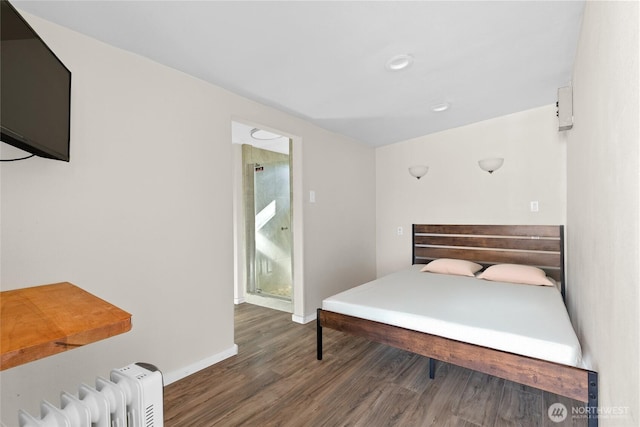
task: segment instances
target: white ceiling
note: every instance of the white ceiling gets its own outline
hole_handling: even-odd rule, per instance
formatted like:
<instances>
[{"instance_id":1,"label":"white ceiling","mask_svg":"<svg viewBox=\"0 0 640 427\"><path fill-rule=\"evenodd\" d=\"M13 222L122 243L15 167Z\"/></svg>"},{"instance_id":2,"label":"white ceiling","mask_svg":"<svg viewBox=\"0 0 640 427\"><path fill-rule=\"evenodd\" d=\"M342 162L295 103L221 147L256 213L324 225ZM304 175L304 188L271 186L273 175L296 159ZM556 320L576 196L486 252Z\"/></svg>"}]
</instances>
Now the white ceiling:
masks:
<instances>
[{"instance_id":1,"label":"white ceiling","mask_svg":"<svg viewBox=\"0 0 640 427\"><path fill-rule=\"evenodd\" d=\"M303 118L322 127L375 146L383 145L507 114L554 103L559 87L569 85L585 1L256 1L30 1L10 0L20 9L221 86L239 94ZM405 53L414 56L413 66L401 71L389 72L384 65L391 56ZM430 106L443 102L451 103L450 110L434 113Z\"/></svg>"}]
</instances>

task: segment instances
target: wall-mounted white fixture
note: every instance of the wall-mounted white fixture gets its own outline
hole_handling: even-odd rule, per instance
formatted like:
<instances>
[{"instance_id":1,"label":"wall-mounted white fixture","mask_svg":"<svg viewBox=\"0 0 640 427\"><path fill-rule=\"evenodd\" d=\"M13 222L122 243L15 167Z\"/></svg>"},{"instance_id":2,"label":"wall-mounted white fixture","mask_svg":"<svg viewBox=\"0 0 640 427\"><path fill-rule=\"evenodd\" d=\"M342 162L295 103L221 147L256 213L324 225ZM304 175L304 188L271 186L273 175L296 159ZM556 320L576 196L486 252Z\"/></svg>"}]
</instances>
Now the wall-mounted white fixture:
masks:
<instances>
[{"instance_id":1,"label":"wall-mounted white fixture","mask_svg":"<svg viewBox=\"0 0 640 427\"><path fill-rule=\"evenodd\" d=\"M415 165L408 168L410 174L414 177L418 179L419 179L425 175L428 171L428 166L422 165Z\"/></svg>"},{"instance_id":2,"label":"wall-mounted white fixture","mask_svg":"<svg viewBox=\"0 0 640 427\"><path fill-rule=\"evenodd\" d=\"M409 54L400 54L392 57L387 61L385 66L387 70L392 71L399 71L408 68L413 62L413 56Z\"/></svg>"},{"instance_id":3,"label":"wall-mounted white fixture","mask_svg":"<svg viewBox=\"0 0 640 427\"><path fill-rule=\"evenodd\" d=\"M557 108L557 115L559 122L559 130L562 131L571 129L573 126L573 117L572 94L572 87L570 86L558 88L558 100L556 104Z\"/></svg>"},{"instance_id":4,"label":"wall-mounted white fixture","mask_svg":"<svg viewBox=\"0 0 640 427\"><path fill-rule=\"evenodd\" d=\"M531 201L530 204L530 211L533 212L539 212L539 202L537 201Z\"/></svg>"},{"instance_id":5,"label":"wall-mounted white fixture","mask_svg":"<svg viewBox=\"0 0 640 427\"><path fill-rule=\"evenodd\" d=\"M478 161L478 163L480 168L485 171L490 173L490 174L497 170L503 165L504 159L502 158L488 158Z\"/></svg>"},{"instance_id":6,"label":"wall-mounted white fixture","mask_svg":"<svg viewBox=\"0 0 640 427\"><path fill-rule=\"evenodd\" d=\"M282 136L268 131L256 128L255 128L250 131L250 133L251 137L257 140L272 140L277 139L281 137Z\"/></svg>"}]
</instances>

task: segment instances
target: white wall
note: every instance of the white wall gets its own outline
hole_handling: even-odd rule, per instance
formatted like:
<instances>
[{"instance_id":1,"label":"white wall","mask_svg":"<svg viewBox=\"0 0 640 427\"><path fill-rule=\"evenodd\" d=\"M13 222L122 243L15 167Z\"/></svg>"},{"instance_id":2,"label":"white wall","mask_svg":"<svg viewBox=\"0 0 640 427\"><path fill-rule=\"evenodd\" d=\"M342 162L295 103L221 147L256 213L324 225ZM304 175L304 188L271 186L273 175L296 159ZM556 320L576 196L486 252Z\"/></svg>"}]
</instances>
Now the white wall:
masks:
<instances>
[{"instance_id":1,"label":"white wall","mask_svg":"<svg viewBox=\"0 0 640 427\"><path fill-rule=\"evenodd\" d=\"M304 226L305 309L307 313L318 308L322 299L375 278L375 157L373 149L369 152L364 152L358 146L339 144L333 139L325 137L316 144L304 146L305 189L315 191L316 202L311 204L306 190ZM373 266L369 261L374 260Z\"/></svg>"},{"instance_id":2,"label":"white wall","mask_svg":"<svg viewBox=\"0 0 640 427\"><path fill-rule=\"evenodd\" d=\"M575 290L569 293L570 312L586 355L599 373L600 408L618 408L625 413L620 417L601 417L600 426L640 426L640 379L639 375L640 307L640 233L639 100L638 33L639 13L638 2L587 2L573 76L575 125L568 133L567 210L568 281Z\"/></svg>"},{"instance_id":3,"label":"white wall","mask_svg":"<svg viewBox=\"0 0 640 427\"><path fill-rule=\"evenodd\" d=\"M59 391L93 381L96 375L108 375L109 369L140 360L154 363L172 380L233 353L233 314L232 162L231 119L236 118L267 124L295 135L303 148L301 184L317 191L317 204L303 203L304 241L305 264L303 317L312 316L322 296L375 276L374 205L374 150L347 138L322 130L304 121L263 106L176 71L106 45L30 15L23 14L72 72L71 163L36 158L1 165L1 281L3 290L67 280L134 314L132 332L1 372L2 422L9 426L17 424L16 410L21 407L37 415L40 398L57 402ZM2 143L2 158L11 157L17 150ZM340 157L327 155L340 149Z\"/></svg>"},{"instance_id":4,"label":"white wall","mask_svg":"<svg viewBox=\"0 0 640 427\"><path fill-rule=\"evenodd\" d=\"M565 224L565 175L566 147L563 133L558 132L555 104L493 119L383 147L376 149L377 272L379 276L411 264L411 223L538 224ZM486 157L501 157L505 158L503 167L492 174L482 171L476 162ZM408 166L422 164L430 166L427 175L418 180L409 175ZM539 212L531 213L530 201L539 201ZM405 233L401 236L397 235L397 227L403 227Z\"/></svg>"}]
</instances>

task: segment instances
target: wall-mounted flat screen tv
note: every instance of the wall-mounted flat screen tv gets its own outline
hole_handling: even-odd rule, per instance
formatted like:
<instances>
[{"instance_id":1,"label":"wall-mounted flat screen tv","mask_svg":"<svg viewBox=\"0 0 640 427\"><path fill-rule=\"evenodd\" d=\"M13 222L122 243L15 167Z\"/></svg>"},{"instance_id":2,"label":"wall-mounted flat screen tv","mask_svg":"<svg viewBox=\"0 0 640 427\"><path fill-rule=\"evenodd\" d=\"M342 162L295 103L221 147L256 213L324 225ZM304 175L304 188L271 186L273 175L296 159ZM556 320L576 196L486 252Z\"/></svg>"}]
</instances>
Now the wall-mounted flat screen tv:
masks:
<instances>
[{"instance_id":1,"label":"wall-mounted flat screen tv","mask_svg":"<svg viewBox=\"0 0 640 427\"><path fill-rule=\"evenodd\" d=\"M70 105L71 73L7 0L0 0L1 37L0 56L0 99L1 141L41 157L69 161L70 143Z\"/></svg>"}]
</instances>

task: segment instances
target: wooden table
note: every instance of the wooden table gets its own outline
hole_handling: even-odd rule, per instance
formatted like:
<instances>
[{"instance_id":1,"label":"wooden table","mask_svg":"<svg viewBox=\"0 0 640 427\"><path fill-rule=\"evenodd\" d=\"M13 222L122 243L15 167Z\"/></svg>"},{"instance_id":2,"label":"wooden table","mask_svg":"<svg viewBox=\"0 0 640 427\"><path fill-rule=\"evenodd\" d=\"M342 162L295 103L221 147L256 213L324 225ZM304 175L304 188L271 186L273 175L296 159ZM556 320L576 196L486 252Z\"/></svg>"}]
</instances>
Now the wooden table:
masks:
<instances>
[{"instance_id":1,"label":"wooden table","mask_svg":"<svg viewBox=\"0 0 640 427\"><path fill-rule=\"evenodd\" d=\"M0 371L129 331L131 327L131 314L67 282L59 283L0 292L1 312Z\"/></svg>"}]
</instances>

